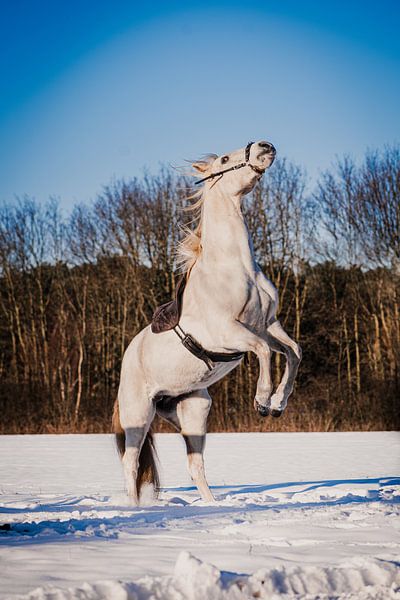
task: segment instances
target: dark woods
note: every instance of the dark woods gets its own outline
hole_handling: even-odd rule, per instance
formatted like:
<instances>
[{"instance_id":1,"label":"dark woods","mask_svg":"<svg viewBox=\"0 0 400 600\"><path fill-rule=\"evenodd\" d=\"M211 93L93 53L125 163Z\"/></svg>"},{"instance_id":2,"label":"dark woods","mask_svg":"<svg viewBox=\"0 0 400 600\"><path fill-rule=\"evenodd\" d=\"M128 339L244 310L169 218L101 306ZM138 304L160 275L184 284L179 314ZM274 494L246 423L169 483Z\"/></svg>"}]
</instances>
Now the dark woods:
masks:
<instances>
[{"instance_id":1,"label":"dark woods","mask_svg":"<svg viewBox=\"0 0 400 600\"><path fill-rule=\"evenodd\" d=\"M395 147L380 153L370 153L360 167L347 158L335 170L322 176L315 191L306 193L304 172L285 161L278 161L244 204L259 263L278 289L281 303L280 319L289 333L301 343L304 353L296 390L281 420L261 420L252 407L258 366L253 356L211 390L214 402L209 424L210 430L293 430L395 429L398 425L400 326L400 151ZM155 306L169 299L174 288L174 251L186 213L181 210L189 193L189 182L164 170L159 176L112 184L92 206L76 206L69 218L63 217L55 200L42 206L28 197L0 210L0 374L1 432L97 432L109 430L113 402L116 396L122 355L133 335L148 323ZM274 378L280 379L284 362L277 356L274 363Z\"/></svg>"}]
</instances>

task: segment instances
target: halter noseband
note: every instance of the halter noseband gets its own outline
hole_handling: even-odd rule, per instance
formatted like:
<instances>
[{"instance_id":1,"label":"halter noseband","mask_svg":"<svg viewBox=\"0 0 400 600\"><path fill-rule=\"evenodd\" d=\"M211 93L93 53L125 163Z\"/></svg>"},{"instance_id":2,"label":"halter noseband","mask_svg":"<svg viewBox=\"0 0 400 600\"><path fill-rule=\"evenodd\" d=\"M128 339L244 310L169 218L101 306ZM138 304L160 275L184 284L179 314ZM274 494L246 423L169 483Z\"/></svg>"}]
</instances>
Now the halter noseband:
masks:
<instances>
[{"instance_id":1,"label":"halter noseband","mask_svg":"<svg viewBox=\"0 0 400 600\"><path fill-rule=\"evenodd\" d=\"M216 173L213 173L195 182L195 186L205 181L222 175L228 172L242 168L248 166L259 175L260 178L263 175L264 171L263 169L260 169L249 162L250 156L250 149L254 142L250 141L247 145L245 149L245 161L229 168L220 171Z\"/></svg>"}]
</instances>

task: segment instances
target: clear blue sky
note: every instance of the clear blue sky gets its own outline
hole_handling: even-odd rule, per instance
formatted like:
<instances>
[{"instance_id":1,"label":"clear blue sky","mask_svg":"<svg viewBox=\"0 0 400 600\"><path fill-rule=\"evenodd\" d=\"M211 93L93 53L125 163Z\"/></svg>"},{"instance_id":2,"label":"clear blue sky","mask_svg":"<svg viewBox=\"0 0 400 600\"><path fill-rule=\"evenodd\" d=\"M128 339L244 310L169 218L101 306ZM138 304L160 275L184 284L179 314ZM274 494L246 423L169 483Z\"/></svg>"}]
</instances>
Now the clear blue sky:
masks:
<instances>
[{"instance_id":1,"label":"clear blue sky","mask_svg":"<svg viewBox=\"0 0 400 600\"><path fill-rule=\"evenodd\" d=\"M329 2L305 0L178 2L93 1L17 0L2 3L0 26L0 200L12 201L15 195L30 194L43 201L50 195L59 196L65 208L94 197L113 177L140 176L145 166L155 173L160 163L182 165L184 160L209 152L222 153L245 145L249 139L269 138L281 154L305 166L312 177L330 165L336 156L348 153L359 159L367 148L400 141L400 1L353 0Z\"/></svg>"}]
</instances>

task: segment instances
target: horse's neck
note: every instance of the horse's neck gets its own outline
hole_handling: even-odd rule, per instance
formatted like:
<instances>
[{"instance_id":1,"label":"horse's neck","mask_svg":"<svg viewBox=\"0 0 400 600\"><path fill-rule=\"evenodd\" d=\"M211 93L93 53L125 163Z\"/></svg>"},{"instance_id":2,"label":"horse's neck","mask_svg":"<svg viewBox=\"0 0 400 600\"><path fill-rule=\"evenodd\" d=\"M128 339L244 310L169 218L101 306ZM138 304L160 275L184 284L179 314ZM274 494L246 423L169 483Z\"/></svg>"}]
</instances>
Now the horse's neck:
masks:
<instances>
[{"instance_id":1,"label":"horse's neck","mask_svg":"<svg viewBox=\"0 0 400 600\"><path fill-rule=\"evenodd\" d=\"M240 199L231 196L218 189L211 189L206 192L207 196L204 200L201 231L202 259L203 263L209 263L215 266L229 261L231 265L236 262L240 262L245 268L253 269L255 262L252 244L247 226L240 207Z\"/></svg>"}]
</instances>

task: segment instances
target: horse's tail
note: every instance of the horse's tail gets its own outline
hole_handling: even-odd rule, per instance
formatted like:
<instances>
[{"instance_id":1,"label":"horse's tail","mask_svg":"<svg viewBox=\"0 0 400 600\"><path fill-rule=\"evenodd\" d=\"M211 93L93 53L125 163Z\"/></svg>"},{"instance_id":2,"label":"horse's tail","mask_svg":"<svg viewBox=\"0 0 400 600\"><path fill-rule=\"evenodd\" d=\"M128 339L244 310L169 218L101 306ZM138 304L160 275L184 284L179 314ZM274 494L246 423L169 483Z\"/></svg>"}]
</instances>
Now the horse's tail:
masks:
<instances>
[{"instance_id":1,"label":"horse's tail","mask_svg":"<svg viewBox=\"0 0 400 600\"><path fill-rule=\"evenodd\" d=\"M114 404L113 414L112 419L112 429L115 434L117 449L121 459L125 452L125 433L121 425L120 419L118 398Z\"/></svg>"},{"instance_id":2,"label":"horse's tail","mask_svg":"<svg viewBox=\"0 0 400 600\"><path fill-rule=\"evenodd\" d=\"M149 430L145 438L140 452L138 473L136 482L138 496L139 498L142 487L145 483L152 483L156 496L160 487L160 483L156 459L156 454L152 435ZM115 401L112 420L112 427L116 437L116 442L119 455L122 458L125 452L125 433L121 425L119 411L119 407L118 400Z\"/></svg>"},{"instance_id":3,"label":"horse's tail","mask_svg":"<svg viewBox=\"0 0 400 600\"><path fill-rule=\"evenodd\" d=\"M140 496L141 489L144 483L149 483L153 485L155 495L157 496L160 488L160 483L156 460L157 460L152 433L149 431L146 436L143 443L139 457L139 466L137 480L137 489L139 498Z\"/></svg>"}]
</instances>

